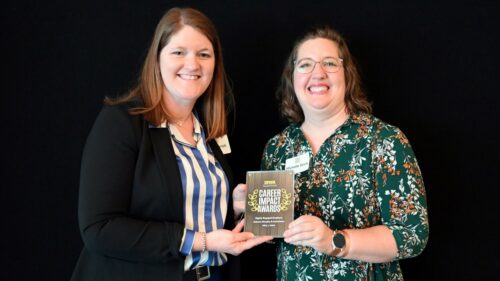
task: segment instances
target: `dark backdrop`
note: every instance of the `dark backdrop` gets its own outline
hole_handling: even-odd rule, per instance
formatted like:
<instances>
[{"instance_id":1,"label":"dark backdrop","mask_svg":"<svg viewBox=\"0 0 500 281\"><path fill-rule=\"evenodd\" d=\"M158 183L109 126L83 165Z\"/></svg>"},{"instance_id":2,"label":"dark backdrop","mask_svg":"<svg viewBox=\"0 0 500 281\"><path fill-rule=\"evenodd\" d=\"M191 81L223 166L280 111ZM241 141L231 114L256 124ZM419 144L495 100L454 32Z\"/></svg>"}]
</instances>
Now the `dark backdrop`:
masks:
<instances>
[{"instance_id":1,"label":"dark backdrop","mask_svg":"<svg viewBox=\"0 0 500 281\"><path fill-rule=\"evenodd\" d=\"M419 161L427 188L430 220L430 241L424 253L417 258L401 261L406 280L484 280L498 278L498 235L492 230L499 227L498 211L499 139L498 97L500 33L500 4L496 1L379 1L67 1L49 1L3 0L1 12L2 68L1 99L2 153L1 184L2 232L0 250L1 260L0 280L68 280L82 246L77 223L77 199L80 157L85 139L106 95L115 96L124 92L134 84L156 24L165 10L176 5L189 5L204 11L215 23L221 35L227 71L232 81L237 103L236 122L230 136L233 150L231 160L237 181L244 181L245 171L258 169L261 152L266 141L286 125L279 118L274 94L283 64L295 38L311 25L329 23L345 35L359 64L368 94L373 102L376 116L401 128L409 137ZM273 280L274 250L267 245L245 253L243 257L246 280Z\"/></svg>"}]
</instances>

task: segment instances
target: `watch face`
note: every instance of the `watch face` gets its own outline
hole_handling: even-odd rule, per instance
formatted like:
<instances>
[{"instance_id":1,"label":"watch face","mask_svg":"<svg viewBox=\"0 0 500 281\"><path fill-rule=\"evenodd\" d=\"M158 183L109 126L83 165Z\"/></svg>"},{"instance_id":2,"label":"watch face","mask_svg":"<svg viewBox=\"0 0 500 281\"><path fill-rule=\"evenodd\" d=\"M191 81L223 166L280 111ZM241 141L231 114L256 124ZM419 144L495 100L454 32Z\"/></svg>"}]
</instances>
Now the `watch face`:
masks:
<instances>
[{"instance_id":1,"label":"watch face","mask_svg":"<svg viewBox=\"0 0 500 281\"><path fill-rule=\"evenodd\" d=\"M344 247L346 242L345 239L344 235L340 233L337 233L333 238L333 242L336 248L342 248Z\"/></svg>"}]
</instances>

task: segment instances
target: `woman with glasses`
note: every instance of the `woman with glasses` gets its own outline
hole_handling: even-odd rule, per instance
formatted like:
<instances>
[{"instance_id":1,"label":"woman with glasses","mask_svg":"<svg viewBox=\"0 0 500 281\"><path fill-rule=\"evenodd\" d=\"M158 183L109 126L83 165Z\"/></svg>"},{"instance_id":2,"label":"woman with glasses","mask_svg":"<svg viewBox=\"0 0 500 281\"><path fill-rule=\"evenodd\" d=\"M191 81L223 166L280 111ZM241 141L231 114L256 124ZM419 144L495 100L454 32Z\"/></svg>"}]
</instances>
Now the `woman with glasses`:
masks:
<instances>
[{"instance_id":1,"label":"woman with glasses","mask_svg":"<svg viewBox=\"0 0 500 281\"><path fill-rule=\"evenodd\" d=\"M413 257L422 252L428 240L428 225L425 189L418 164L408 140L400 130L371 115L371 106L361 88L360 77L345 41L339 33L328 27L322 27L311 31L297 41L285 65L278 93L282 114L291 124L280 133L269 140L265 148L262 161L262 170L286 170L293 165L309 168L295 169L295 219L285 232L283 241L278 242L277 280L404 280L398 260Z\"/></svg>"},{"instance_id":2,"label":"woman with glasses","mask_svg":"<svg viewBox=\"0 0 500 281\"><path fill-rule=\"evenodd\" d=\"M213 23L201 12L188 8L172 8L162 18L158 24L142 70L138 85L127 95L116 99L107 99L106 104L97 118L87 140L82 159L79 200L79 223L84 246L71 280L94 281L101 280L142 281L171 280L182 281L203 280L238 280L237 267L225 266L235 261L231 256L271 239L273 237L255 237L252 233L242 232L243 220L235 226L235 217L243 211L242 204L234 204L232 195L241 199L242 188L233 189L229 167L224 158L230 151L226 136L227 128L226 122L227 102L232 98L227 88L220 42Z\"/></svg>"}]
</instances>

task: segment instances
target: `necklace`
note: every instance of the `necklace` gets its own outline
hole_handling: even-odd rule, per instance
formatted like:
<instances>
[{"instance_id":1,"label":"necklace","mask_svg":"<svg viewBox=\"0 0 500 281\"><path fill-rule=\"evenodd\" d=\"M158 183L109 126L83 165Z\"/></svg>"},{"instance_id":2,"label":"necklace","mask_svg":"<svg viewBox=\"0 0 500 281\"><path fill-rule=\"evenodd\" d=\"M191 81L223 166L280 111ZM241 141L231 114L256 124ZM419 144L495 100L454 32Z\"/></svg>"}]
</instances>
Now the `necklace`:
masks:
<instances>
[{"instance_id":1,"label":"necklace","mask_svg":"<svg viewBox=\"0 0 500 281\"><path fill-rule=\"evenodd\" d=\"M172 121L173 124L179 126L179 127L183 127L184 124L190 119L192 115L190 114L186 119L177 121Z\"/></svg>"}]
</instances>

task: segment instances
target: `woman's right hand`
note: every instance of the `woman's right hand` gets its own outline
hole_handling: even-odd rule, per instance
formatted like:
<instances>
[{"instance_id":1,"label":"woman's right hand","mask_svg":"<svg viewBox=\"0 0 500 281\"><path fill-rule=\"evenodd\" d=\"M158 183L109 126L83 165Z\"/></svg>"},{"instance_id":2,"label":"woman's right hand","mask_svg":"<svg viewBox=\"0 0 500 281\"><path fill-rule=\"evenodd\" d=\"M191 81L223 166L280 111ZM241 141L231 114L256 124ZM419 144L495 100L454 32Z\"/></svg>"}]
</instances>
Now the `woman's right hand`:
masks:
<instances>
[{"instance_id":1,"label":"woman's right hand","mask_svg":"<svg viewBox=\"0 0 500 281\"><path fill-rule=\"evenodd\" d=\"M242 253L242 252L262 243L272 240L274 238L271 236L256 236L250 232L241 232L243 228L245 220L243 218L236 226L232 231L224 229L219 229L212 232L206 234L206 242L207 250L211 251L222 252L237 256Z\"/></svg>"}]
</instances>

